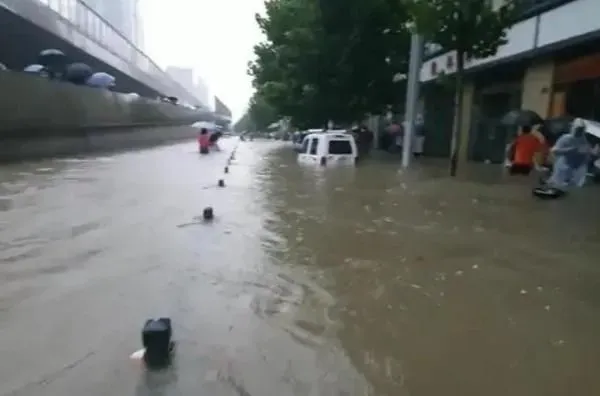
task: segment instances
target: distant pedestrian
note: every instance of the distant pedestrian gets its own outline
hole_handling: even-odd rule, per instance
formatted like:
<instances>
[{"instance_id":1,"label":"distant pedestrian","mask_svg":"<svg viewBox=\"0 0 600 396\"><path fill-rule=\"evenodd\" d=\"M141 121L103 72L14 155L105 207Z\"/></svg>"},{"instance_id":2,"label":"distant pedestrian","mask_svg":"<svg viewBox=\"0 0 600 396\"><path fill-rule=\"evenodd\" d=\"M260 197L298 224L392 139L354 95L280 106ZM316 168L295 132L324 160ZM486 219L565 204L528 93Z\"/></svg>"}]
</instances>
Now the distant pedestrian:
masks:
<instances>
[{"instance_id":1,"label":"distant pedestrian","mask_svg":"<svg viewBox=\"0 0 600 396\"><path fill-rule=\"evenodd\" d=\"M198 137L199 151L202 154L209 154L209 149L211 144L210 139L210 135L207 129L206 128L202 128Z\"/></svg>"}]
</instances>

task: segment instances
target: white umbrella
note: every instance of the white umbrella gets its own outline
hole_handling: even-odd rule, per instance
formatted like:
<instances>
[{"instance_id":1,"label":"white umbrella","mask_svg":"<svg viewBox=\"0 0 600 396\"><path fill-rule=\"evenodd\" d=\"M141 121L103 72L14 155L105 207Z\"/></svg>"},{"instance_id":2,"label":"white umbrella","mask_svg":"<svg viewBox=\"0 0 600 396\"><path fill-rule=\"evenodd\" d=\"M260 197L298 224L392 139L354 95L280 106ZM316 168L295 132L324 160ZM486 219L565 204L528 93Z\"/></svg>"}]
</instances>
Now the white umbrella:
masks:
<instances>
[{"instance_id":1,"label":"white umbrella","mask_svg":"<svg viewBox=\"0 0 600 396\"><path fill-rule=\"evenodd\" d=\"M217 125L211 122L201 121L193 123L192 126L192 127L202 129L200 128L204 128L208 130L215 130Z\"/></svg>"},{"instance_id":2,"label":"white umbrella","mask_svg":"<svg viewBox=\"0 0 600 396\"><path fill-rule=\"evenodd\" d=\"M581 120L585 126L586 132L586 133L596 137L596 138L600 139L600 123L593 121L585 119L576 119L574 122L577 120Z\"/></svg>"}]
</instances>

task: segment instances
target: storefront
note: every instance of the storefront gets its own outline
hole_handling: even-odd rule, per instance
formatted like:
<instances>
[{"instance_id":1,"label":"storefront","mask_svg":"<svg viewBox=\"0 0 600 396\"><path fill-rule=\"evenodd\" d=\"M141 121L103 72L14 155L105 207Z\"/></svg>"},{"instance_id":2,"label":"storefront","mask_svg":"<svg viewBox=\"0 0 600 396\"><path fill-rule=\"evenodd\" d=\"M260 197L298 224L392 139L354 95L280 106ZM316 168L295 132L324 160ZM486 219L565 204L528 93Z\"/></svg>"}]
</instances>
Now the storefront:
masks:
<instances>
[{"instance_id":1,"label":"storefront","mask_svg":"<svg viewBox=\"0 0 600 396\"><path fill-rule=\"evenodd\" d=\"M473 105L468 152L468 159L472 161L481 162L501 163L504 161L506 144L512 138L512 134L517 132L501 124L502 117L509 111L520 108L522 100L524 67L516 63L515 65L505 66L499 70L492 70L478 76L473 97Z\"/></svg>"},{"instance_id":2,"label":"storefront","mask_svg":"<svg viewBox=\"0 0 600 396\"><path fill-rule=\"evenodd\" d=\"M551 117L556 117L566 115L600 121L600 52L595 54L587 55L561 61L557 61L554 75L553 90L549 113Z\"/></svg>"}]
</instances>

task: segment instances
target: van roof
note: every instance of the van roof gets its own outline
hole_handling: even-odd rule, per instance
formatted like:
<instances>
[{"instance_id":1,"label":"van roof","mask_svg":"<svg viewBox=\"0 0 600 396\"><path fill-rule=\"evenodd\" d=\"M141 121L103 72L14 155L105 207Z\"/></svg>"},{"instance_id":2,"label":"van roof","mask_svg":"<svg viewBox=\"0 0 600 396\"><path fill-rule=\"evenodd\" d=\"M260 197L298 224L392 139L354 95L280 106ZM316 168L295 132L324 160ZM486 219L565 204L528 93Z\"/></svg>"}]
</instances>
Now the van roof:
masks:
<instances>
[{"instance_id":1,"label":"van roof","mask_svg":"<svg viewBox=\"0 0 600 396\"><path fill-rule=\"evenodd\" d=\"M335 132L327 131L329 132L319 133L312 133L306 136L305 138L321 137L334 138L342 140L353 140L354 136L350 134L345 133Z\"/></svg>"}]
</instances>

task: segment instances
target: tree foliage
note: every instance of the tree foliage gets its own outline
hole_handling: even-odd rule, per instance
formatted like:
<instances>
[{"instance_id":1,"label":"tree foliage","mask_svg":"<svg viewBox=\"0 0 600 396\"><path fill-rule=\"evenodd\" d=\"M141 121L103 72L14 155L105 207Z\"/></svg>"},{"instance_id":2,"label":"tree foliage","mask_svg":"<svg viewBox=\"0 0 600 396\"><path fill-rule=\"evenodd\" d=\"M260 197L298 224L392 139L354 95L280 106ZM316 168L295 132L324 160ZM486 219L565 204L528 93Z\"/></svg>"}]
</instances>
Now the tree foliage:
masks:
<instances>
[{"instance_id":1,"label":"tree foliage","mask_svg":"<svg viewBox=\"0 0 600 396\"><path fill-rule=\"evenodd\" d=\"M258 131L267 129L274 122L278 121L278 117L274 109L260 92L261 91L256 91L249 103L248 114L254 130Z\"/></svg>"},{"instance_id":2,"label":"tree foliage","mask_svg":"<svg viewBox=\"0 0 600 396\"><path fill-rule=\"evenodd\" d=\"M279 117L289 116L298 127L321 126L331 119L337 122L350 122L361 119L367 113L380 113L403 99L402 83L394 82L394 75L406 73L409 44L409 34L404 23L408 17L405 7L397 0L268 0L265 16L257 16L257 21L266 38L264 42L255 46L256 59L248 66L256 88Z\"/></svg>"},{"instance_id":3,"label":"tree foliage","mask_svg":"<svg viewBox=\"0 0 600 396\"><path fill-rule=\"evenodd\" d=\"M506 31L514 23L517 10L514 0L503 0L502 5L496 6L493 1L487 0L405 0L405 4L409 10L410 20L415 29L429 41L438 44L447 51L456 51L455 97L454 126L453 124L450 172L454 177L457 169L458 155L460 148L460 133L462 126L463 88L465 61L470 59L485 58L496 54L499 47L506 43Z\"/></svg>"}]
</instances>

